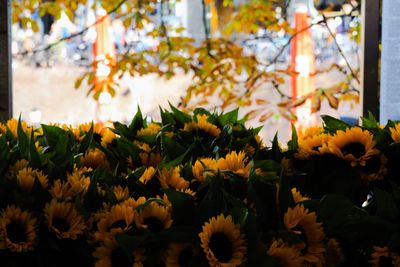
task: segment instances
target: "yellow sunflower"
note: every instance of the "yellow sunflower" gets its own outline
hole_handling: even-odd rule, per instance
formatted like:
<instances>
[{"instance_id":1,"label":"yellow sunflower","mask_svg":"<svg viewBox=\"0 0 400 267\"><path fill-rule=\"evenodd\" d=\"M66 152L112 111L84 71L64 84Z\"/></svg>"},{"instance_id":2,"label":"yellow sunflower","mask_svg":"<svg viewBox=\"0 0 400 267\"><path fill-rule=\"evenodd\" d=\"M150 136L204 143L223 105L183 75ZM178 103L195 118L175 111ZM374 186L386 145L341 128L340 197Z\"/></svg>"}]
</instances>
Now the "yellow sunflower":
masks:
<instances>
[{"instance_id":1,"label":"yellow sunflower","mask_svg":"<svg viewBox=\"0 0 400 267\"><path fill-rule=\"evenodd\" d=\"M340 245L336 239L329 239L327 243L326 263L326 267L340 266L340 264L344 261L344 257L343 252L340 246Z\"/></svg>"},{"instance_id":2,"label":"yellow sunflower","mask_svg":"<svg viewBox=\"0 0 400 267\"><path fill-rule=\"evenodd\" d=\"M93 127L93 132L100 135L102 130L104 129L104 127L103 123L99 122L92 124L94 123L90 122L88 123L84 123L79 125L78 129L80 130L82 134L88 133L91 128Z\"/></svg>"},{"instance_id":3,"label":"yellow sunflower","mask_svg":"<svg viewBox=\"0 0 400 267\"><path fill-rule=\"evenodd\" d=\"M147 128L143 128L138 131L137 134L139 136L149 136L158 134L161 128L158 124L152 123L148 125Z\"/></svg>"},{"instance_id":4,"label":"yellow sunflower","mask_svg":"<svg viewBox=\"0 0 400 267\"><path fill-rule=\"evenodd\" d=\"M135 199L130 197L131 198L129 198L120 204L126 205L133 208L134 210L140 205L144 204L146 202L146 198L144 197L139 197L136 201Z\"/></svg>"},{"instance_id":5,"label":"yellow sunflower","mask_svg":"<svg viewBox=\"0 0 400 267\"><path fill-rule=\"evenodd\" d=\"M172 131L169 131L165 132L165 135L170 138L173 138L175 135L176 134Z\"/></svg>"},{"instance_id":6,"label":"yellow sunflower","mask_svg":"<svg viewBox=\"0 0 400 267\"><path fill-rule=\"evenodd\" d=\"M183 131L190 132L196 131L197 130L201 130L215 137L220 135L221 131L217 126L209 122L208 121L208 116L204 114L202 115L198 114L195 119L198 121L193 121L185 124L184 127Z\"/></svg>"},{"instance_id":7,"label":"yellow sunflower","mask_svg":"<svg viewBox=\"0 0 400 267\"><path fill-rule=\"evenodd\" d=\"M6 124L9 130L13 135L16 139L18 136L18 120L14 119L10 119ZM21 125L24 132L28 134L30 136L32 129L33 128L28 127L26 123L27 122L21 121Z\"/></svg>"},{"instance_id":8,"label":"yellow sunflower","mask_svg":"<svg viewBox=\"0 0 400 267\"><path fill-rule=\"evenodd\" d=\"M77 194L83 195L86 193L90 184L90 177L84 175L84 169L77 169L75 168L73 172L67 175L67 181L63 181L59 179L55 180L49 190L49 191L53 198L60 200L70 200L74 198Z\"/></svg>"},{"instance_id":9,"label":"yellow sunflower","mask_svg":"<svg viewBox=\"0 0 400 267\"><path fill-rule=\"evenodd\" d=\"M196 194L197 193L192 190L188 188L189 189L181 189L176 191L178 191L189 195L193 197L197 196L196 195Z\"/></svg>"},{"instance_id":10,"label":"yellow sunflower","mask_svg":"<svg viewBox=\"0 0 400 267\"><path fill-rule=\"evenodd\" d=\"M139 181L143 183L143 184L147 184L147 182L149 182L153 177L156 171L154 167L151 166L147 168L146 169L139 179Z\"/></svg>"},{"instance_id":11,"label":"yellow sunflower","mask_svg":"<svg viewBox=\"0 0 400 267\"><path fill-rule=\"evenodd\" d=\"M371 259L370 262L372 267L378 267L393 266L397 267L400 266L400 258L398 254L391 252L389 248L387 247L381 247L375 246L373 247L374 251L371 255Z\"/></svg>"},{"instance_id":12,"label":"yellow sunflower","mask_svg":"<svg viewBox=\"0 0 400 267\"><path fill-rule=\"evenodd\" d=\"M139 153L139 156L143 165L147 166L151 166L156 167L162 161L162 157L161 157L160 153L156 152L152 152L148 153Z\"/></svg>"},{"instance_id":13,"label":"yellow sunflower","mask_svg":"<svg viewBox=\"0 0 400 267\"><path fill-rule=\"evenodd\" d=\"M29 162L27 160L23 159L19 160L17 160L15 164L10 166L9 169L9 171L7 175L7 178L11 179L15 176L16 176L18 172L26 167L28 167Z\"/></svg>"},{"instance_id":14,"label":"yellow sunflower","mask_svg":"<svg viewBox=\"0 0 400 267\"><path fill-rule=\"evenodd\" d=\"M8 207L0 213L0 249L8 248L11 252L23 252L35 250L34 249L36 238L36 224L37 220L27 211L23 211L19 208L13 205Z\"/></svg>"},{"instance_id":15,"label":"yellow sunflower","mask_svg":"<svg viewBox=\"0 0 400 267\"><path fill-rule=\"evenodd\" d=\"M153 233L157 233L165 229L170 228L173 222L171 218L171 212L169 208L160 204L156 202L152 202L146 206L142 209L138 211L135 217L135 221L136 225L139 229L146 229Z\"/></svg>"},{"instance_id":16,"label":"yellow sunflower","mask_svg":"<svg viewBox=\"0 0 400 267\"><path fill-rule=\"evenodd\" d=\"M374 181L383 180L387 172L386 163L387 165L387 158L382 154L377 154L372 156L366 161L366 165L363 169L362 178L364 183L368 184L370 182Z\"/></svg>"},{"instance_id":17,"label":"yellow sunflower","mask_svg":"<svg viewBox=\"0 0 400 267\"><path fill-rule=\"evenodd\" d=\"M75 240L79 235L83 234L86 227L85 223L82 216L77 212L72 203L62 202L58 202L55 198L49 203L47 203L44 209L44 213L46 224L51 232L52 232L60 239L71 239Z\"/></svg>"},{"instance_id":18,"label":"yellow sunflower","mask_svg":"<svg viewBox=\"0 0 400 267\"><path fill-rule=\"evenodd\" d=\"M109 166L105 153L100 150L96 148L95 149L91 149L87 151L83 157L81 157L81 160L83 164L87 167L90 167L94 169L99 168L97 167L104 168L108 168Z\"/></svg>"},{"instance_id":19,"label":"yellow sunflower","mask_svg":"<svg viewBox=\"0 0 400 267\"><path fill-rule=\"evenodd\" d=\"M193 256L198 254L199 251L192 245L194 244L186 243L170 243L167 250L165 253L165 263L166 267L173 267L190 266L188 265L191 261Z\"/></svg>"},{"instance_id":20,"label":"yellow sunflower","mask_svg":"<svg viewBox=\"0 0 400 267\"><path fill-rule=\"evenodd\" d=\"M204 182L206 177L210 172L210 171L214 171L218 169L218 164L216 160L211 158L204 158L197 160L193 166L192 167L192 172L195 179L201 182Z\"/></svg>"},{"instance_id":21,"label":"yellow sunflower","mask_svg":"<svg viewBox=\"0 0 400 267\"><path fill-rule=\"evenodd\" d=\"M116 134L110 129L108 128L104 128L101 132L101 144L103 147L107 147L107 145L112 143L113 140L117 138Z\"/></svg>"},{"instance_id":22,"label":"yellow sunflower","mask_svg":"<svg viewBox=\"0 0 400 267\"><path fill-rule=\"evenodd\" d=\"M217 163L218 169L231 171L236 174L246 178L248 178L250 173L251 163L250 161L246 166L245 162L247 161L246 156L246 154L242 151L238 153L235 152L237 151L232 151L232 152L226 155L225 158L220 158Z\"/></svg>"},{"instance_id":23,"label":"yellow sunflower","mask_svg":"<svg viewBox=\"0 0 400 267\"><path fill-rule=\"evenodd\" d=\"M1 135L6 132L7 129L5 125L0 122L0 135Z\"/></svg>"},{"instance_id":24,"label":"yellow sunflower","mask_svg":"<svg viewBox=\"0 0 400 267\"><path fill-rule=\"evenodd\" d=\"M333 154L345 160L350 161L352 166L354 167L358 165L365 166L367 161L371 156L379 153L379 151L374 148L376 143L373 138L373 135L369 131L360 129L359 127L355 127L346 130L346 131L339 130L335 135L329 138L328 143L328 150Z\"/></svg>"},{"instance_id":25,"label":"yellow sunflower","mask_svg":"<svg viewBox=\"0 0 400 267\"><path fill-rule=\"evenodd\" d=\"M296 206L292 209L290 207L284 216L284 223L287 229L300 237L303 242L299 246L300 251L303 257L305 262L315 266L323 266L324 260L324 254L326 250L323 242L324 234L322 224L317 222L317 217L315 212L309 212L302 204Z\"/></svg>"},{"instance_id":26,"label":"yellow sunflower","mask_svg":"<svg viewBox=\"0 0 400 267\"><path fill-rule=\"evenodd\" d=\"M179 166L169 169L165 169L165 168L159 171L159 180L162 188L169 188L171 187L177 189L187 189L189 186L189 182L180 176L180 170L181 170Z\"/></svg>"},{"instance_id":27,"label":"yellow sunflower","mask_svg":"<svg viewBox=\"0 0 400 267\"><path fill-rule=\"evenodd\" d=\"M138 148L144 152L148 153L152 151L154 149L152 148L151 148L149 144L143 142L135 141L134 142L134 143Z\"/></svg>"},{"instance_id":28,"label":"yellow sunflower","mask_svg":"<svg viewBox=\"0 0 400 267\"><path fill-rule=\"evenodd\" d=\"M157 150L156 147L150 147L150 145L146 143L137 141L134 141L134 143L141 151L139 154L140 159L142 164L146 166L150 166L155 167L162 161L162 158L160 154Z\"/></svg>"},{"instance_id":29,"label":"yellow sunflower","mask_svg":"<svg viewBox=\"0 0 400 267\"><path fill-rule=\"evenodd\" d=\"M265 146L262 139L260 135L256 134L258 135L255 135L255 139L259 147L259 149L261 149L265 148Z\"/></svg>"},{"instance_id":30,"label":"yellow sunflower","mask_svg":"<svg viewBox=\"0 0 400 267\"><path fill-rule=\"evenodd\" d=\"M81 136L81 132L79 128L74 127L70 125L67 125L63 124L62 127L65 131L71 131L73 133L75 140L79 142L83 140L83 136Z\"/></svg>"},{"instance_id":31,"label":"yellow sunflower","mask_svg":"<svg viewBox=\"0 0 400 267\"><path fill-rule=\"evenodd\" d=\"M298 137L299 141L314 137L315 136L322 134L324 131L325 130L321 127L317 126L313 126L305 129L304 128L299 131L298 132Z\"/></svg>"},{"instance_id":32,"label":"yellow sunflower","mask_svg":"<svg viewBox=\"0 0 400 267\"><path fill-rule=\"evenodd\" d=\"M118 201L119 202L124 201L128 199L130 195L128 187L116 186L112 188L115 196Z\"/></svg>"},{"instance_id":33,"label":"yellow sunflower","mask_svg":"<svg viewBox=\"0 0 400 267\"><path fill-rule=\"evenodd\" d=\"M122 248L118 246L117 242L115 240L107 239L98 247L96 249L92 254L96 261L95 267L144 267L143 262L145 259L145 253L144 249L137 249L132 251L131 260L126 254Z\"/></svg>"},{"instance_id":34,"label":"yellow sunflower","mask_svg":"<svg viewBox=\"0 0 400 267\"><path fill-rule=\"evenodd\" d=\"M296 204L307 200L310 200L310 198L303 196L299 191L298 192L296 188L292 188L291 192L292 192L293 199Z\"/></svg>"},{"instance_id":35,"label":"yellow sunflower","mask_svg":"<svg viewBox=\"0 0 400 267\"><path fill-rule=\"evenodd\" d=\"M310 158L311 156L316 155L320 155L322 151L321 148L327 145L328 139L329 139L329 135L325 134L320 134L318 135L312 136L305 139L300 139L299 142L299 146L298 153L295 154L295 157L300 159L302 160L306 160Z\"/></svg>"},{"instance_id":36,"label":"yellow sunflower","mask_svg":"<svg viewBox=\"0 0 400 267\"><path fill-rule=\"evenodd\" d=\"M18 185L21 190L25 192L29 192L32 190L34 183L37 179L40 183L42 187L46 189L48 186L48 181L47 176L42 173L41 171L35 170L29 167L24 168L18 172L16 177Z\"/></svg>"},{"instance_id":37,"label":"yellow sunflower","mask_svg":"<svg viewBox=\"0 0 400 267\"><path fill-rule=\"evenodd\" d=\"M297 267L302 266L303 262L300 251L295 248L294 246L290 246L282 241L281 239L277 239L279 240L274 240L270 246L267 252L269 256L273 257L282 267Z\"/></svg>"},{"instance_id":38,"label":"yellow sunflower","mask_svg":"<svg viewBox=\"0 0 400 267\"><path fill-rule=\"evenodd\" d=\"M126 205L126 203L122 203L111 207L110 211L105 212L101 217L102 217L97 224L97 228L98 230L95 234L95 239L98 240L103 241L108 238L113 238L117 234L123 233L131 229L132 225L134 221L135 214L133 206Z\"/></svg>"},{"instance_id":39,"label":"yellow sunflower","mask_svg":"<svg viewBox=\"0 0 400 267\"><path fill-rule=\"evenodd\" d=\"M299 140L302 140L322 134L324 132L324 128L323 128L319 126L310 126L312 127L304 128L300 129L297 134L299 138Z\"/></svg>"},{"instance_id":40,"label":"yellow sunflower","mask_svg":"<svg viewBox=\"0 0 400 267\"><path fill-rule=\"evenodd\" d=\"M246 258L247 247L243 236L240 232L239 226L234 224L231 216L226 216L220 215L212 218L202 227L202 231L199 235L201 242L201 247L202 247L211 267L217 267L230 266L232 267L244 265Z\"/></svg>"},{"instance_id":41,"label":"yellow sunflower","mask_svg":"<svg viewBox=\"0 0 400 267\"><path fill-rule=\"evenodd\" d=\"M389 128L391 135L392 138L394 142L399 143L400 141L400 123L398 123L398 125L397 123L393 129L393 127Z\"/></svg>"},{"instance_id":42,"label":"yellow sunflower","mask_svg":"<svg viewBox=\"0 0 400 267\"><path fill-rule=\"evenodd\" d=\"M244 148L243 149L243 150L247 155L252 156L253 156L255 152L255 148L251 145L250 144L246 144Z\"/></svg>"}]
</instances>

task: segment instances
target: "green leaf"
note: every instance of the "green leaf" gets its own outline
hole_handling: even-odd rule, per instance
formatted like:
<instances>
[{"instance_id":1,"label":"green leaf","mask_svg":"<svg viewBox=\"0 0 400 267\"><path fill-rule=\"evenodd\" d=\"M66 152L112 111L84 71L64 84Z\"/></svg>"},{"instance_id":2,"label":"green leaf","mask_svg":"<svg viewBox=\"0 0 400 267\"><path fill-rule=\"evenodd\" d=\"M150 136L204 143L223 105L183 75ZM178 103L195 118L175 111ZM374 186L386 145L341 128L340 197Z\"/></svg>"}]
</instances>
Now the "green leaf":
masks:
<instances>
[{"instance_id":1,"label":"green leaf","mask_svg":"<svg viewBox=\"0 0 400 267\"><path fill-rule=\"evenodd\" d=\"M324 122L324 129L330 133L334 133L338 130L343 130L343 131L349 128L351 128L351 125L347 124L347 123L330 116L326 115L321 115L322 119Z\"/></svg>"},{"instance_id":2,"label":"green leaf","mask_svg":"<svg viewBox=\"0 0 400 267\"><path fill-rule=\"evenodd\" d=\"M199 115L197 114L202 115L204 114L208 116L208 117L211 116L211 113L207 110L203 108L196 108L193 112L194 115Z\"/></svg>"},{"instance_id":3,"label":"green leaf","mask_svg":"<svg viewBox=\"0 0 400 267\"><path fill-rule=\"evenodd\" d=\"M173 113L176 117L176 120L180 122L183 126L186 123L191 121L191 119L189 115L181 111L176 108L170 103L169 104L169 105Z\"/></svg>"},{"instance_id":4,"label":"green leaf","mask_svg":"<svg viewBox=\"0 0 400 267\"><path fill-rule=\"evenodd\" d=\"M213 217L217 216L221 214L225 214L228 210L227 202L224 196L223 189L223 178L220 174L216 175L218 176L210 177L208 190L204 197L200 203L199 208L199 215L201 223L206 221Z\"/></svg>"},{"instance_id":5,"label":"green leaf","mask_svg":"<svg viewBox=\"0 0 400 267\"><path fill-rule=\"evenodd\" d=\"M72 152L69 148L69 136L67 132L63 132L59 137L58 141L55 147L54 148L55 154L52 158L53 162L57 164L59 166L66 166L71 163L73 162L73 156Z\"/></svg>"},{"instance_id":6,"label":"green leaf","mask_svg":"<svg viewBox=\"0 0 400 267\"><path fill-rule=\"evenodd\" d=\"M85 134L85 136L80 144L78 153L85 153L86 151L89 147L93 139L94 127L94 125L92 121L90 130Z\"/></svg>"},{"instance_id":7,"label":"green leaf","mask_svg":"<svg viewBox=\"0 0 400 267\"><path fill-rule=\"evenodd\" d=\"M98 187L98 178L101 174L101 171L97 170L95 170L91 178L90 184L86 193L84 197L83 205L87 211L92 212L96 211L97 209L100 205L102 201L100 197L99 198Z\"/></svg>"},{"instance_id":8,"label":"green leaf","mask_svg":"<svg viewBox=\"0 0 400 267\"><path fill-rule=\"evenodd\" d=\"M273 159L278 162L281 162L282 158L282 152L279 145L278 138L278 133L276 133L272 142L272 148L271 150Z\"/></svg>"},{"instance_id":9,"label":"green leaf","mask_svg":"<svg viewBox=\"0 0 400 267\"><path fill-rule=\"evenodd\" d=\"M168 157L168 160L174 159L185 153L187 149L172 139L164 135L160 135L160 142L161 154Z\"/></svg>"},{"instance_id":10,"label":"green leaf","mask_svg":"<svg viewBox=\"0 0 400 267\"><path fill-rule=\"evenodd\" d=\"M375 128L371 128L367 129L369 130L373 133L375 141L376 141L378 147L379 146L385 146L385 145L390 143L392 139L390 134L387 130L377 127Z\"/></svg>"},{"instance_id":11,"label":"green leaf","mask_svg":"<svg viewBox=\"0 0 400 267\"><path fill-rule=\"evenodd\" d=\"M115 122L113 123L114 129L113 128L114 133L115 133L119 135L129 139L131 140L133 138L128 138L130 137L130 133L128 127L126 125L119 122Z\"/></svg>"},{"instance_id":12,"label":"green leaf","mask_svg":"<svg viewBox=\"0 0 400 267\"><path fill-rule=\"evenodd\" d=\"M32 130L30 145L30 149L29 156L30 154L29 160L29 164L32 168L37 169L41 168L41 159L36 147L34 140L34 134Z\"/></svg>"},{"instance_id":13,"label":"green leaf","mask_svg":"<svg viewBox=\"0 0 400 267\"><path fill-rule=\"evenodd\" d=\"M398 221L400 217L400 214L394 198L392 194L377 188L374 189L374 194L376 201L377 206L376 215L377 216L384 219L394 221Z\"/></svg>"},{"instance_id":14,"label":"green leaf","mask_svg":"<svg viewBox=\"0 0 400 267\"><path fill-rule=\"evenodd\" d=\"M324 224L324 230L328 235L333 233L339 229L343 223L347 222L351 218L361 218L368 215L367 213L357 207L346 197L341 195L330 194L323 197L320 202L321 203L320 207L319 216L322 220Z\"/></svg>"},{"instance_id":15,"label":"green leaf","mask_svg":"<svg viewBox=\"0 0 400 267\"><path fill-rule=\"evenodd\" d=\"M292 131L292 137L290 141L289 140L288 145L289 151L297 151L298 149L298 140L297 131L294 125L294 124L291 125Z\"/></svg>"},{"instance_id":16,"label":"green leaf","mask_svg":"<svg viewBox=\"0 0 400 267\"><path fill-rule=\"evenodd\" d=\"M132 137L136 136L137 131L144 127L143 120L143 118L142 113L139 106L137 108L138 110L136 114L128 128L129 128L130 135L128 136Z\"/></svg>"},{"instance_id":17,"label":"green leaf","mask_svg":"<svg viewBox=\"0 0 400 267\"><path fill-rule=\"evenodd\" d=\"M30 151L29 143L29 139L27 135L24 131L22 127L21 116L18 121L17 131L18 135L18 147L22 157L26 159L28 159L29 155L29 149Z\"/></svg>"},{"instance_id":18,"label":"green leaf","mask_svg":"<svg viewBox=\"0 0 400 267\"><path fill-rule=\"evenodd\" d=\"M275 171L277 172L281 170L281 165L277 162L273 160L255 160L254 163L254 169L260 168L265 171Z\"/></svg>"},{"instance_id":19,"label":"green leaf","mask_svg":"<svg viewBox=\"0 0 400 267\"><path fill-rule=\"evenodd\" d=\"M173 125L175 124L175 120L173 116L170 112L165 111L160 107L159 106L161 116L161 120L163 125L167 125L168 124Z\"/></svg>"},{"instance_id":20,"label":"green leaf","mask_svg":"<svg viewBox=\"0 0 400 267\"><path fill-rule=\"evenodd\" d=\"M249 214L249 210L244 206L236 206L232 209L231 213L235 223L236 224L240 225L241 229L246 224Z\"/></svg>"},{"instance_id":21,"label":"green leaf","mask_svg":"<svg viewBox=\"0 0 400 267\"><path fill-rule=\"evenodd\" d=\"M167 195L168 199L172 204L173 208L173 214L172 212L173 217L174 225L178 225L183 224L187 225L190 224L190 225L194 224L195 215L195 204L194 199L191 195L172 189L163 189L163 192Z\"/></svg>"},{"instance_id":22,"label":"green leaf","mask_svg":"<svg viewBox=\"0 0 400 267\"><path fill-rule=\"evenodd\" d=\"M185 153L179 156L173 160L169 161L168 159L164 159L158 166L160 168L164 168L168 169L172 167L176 166L182 163L183 160L191 153L193 148L193 143L186 151Z\"/></svg>"},{"instance_id":23,"label":"green leaf","mask_svg":"<svg viewBox=\"0 0 400 267\"><path fill-rule=\"evenodd\" d=\"M227 113L223 114L220 115L218 119L221 125L223 126L227 124L235 124L237 122L238 118L239 109L237 108Z\"/></svg>"},{"instance_id":24,"label":"green leaf","mask_svg":"<svg viewBox=\"0 0 400 267\"><path fill-rule=\"evenodd\" d=\"M109 204L114 205L118 203L118 200L114 192L111 188L111 187L106 184L104 184L105 192L106 190L106 195L108 203L111 203Z\"/></svg>"},{"instance_id":25,"label":"green leaf","mask_svg":"<svg viewBox=\"0 0 400 267\"><path fill-rule=\"evenodd\" d=\"M156 198L149 198L146 202L136 207L135 210L139 212L149 205L153 202L155 202L163 206L166 206L166 204L162 199Z\"/></svg>"},{"instance_id":26,"label":"green leaf","mask_svg":"<svg viewBox=\"0 0 400 267\"><path fill-rule=\"evenodd\" d=\"M376 120L373 114L369 111L368 113L368 117L363 117L361 118L362 122L362 126L366 128L374 128L379 127L379 123Z\"/></svg>"},{"instance_id":27,"label":"green leaf","mask_svg":"<svg viewBox=\"0 0 400 267\"><path fill-rule=\"evenodd\" d=\"M59 139L65 132L64 130L60 128L55 126L43 125L42 126L42 127L45 139L47 145L53 148L57 145Z\"/></svg>"}]
</instances>

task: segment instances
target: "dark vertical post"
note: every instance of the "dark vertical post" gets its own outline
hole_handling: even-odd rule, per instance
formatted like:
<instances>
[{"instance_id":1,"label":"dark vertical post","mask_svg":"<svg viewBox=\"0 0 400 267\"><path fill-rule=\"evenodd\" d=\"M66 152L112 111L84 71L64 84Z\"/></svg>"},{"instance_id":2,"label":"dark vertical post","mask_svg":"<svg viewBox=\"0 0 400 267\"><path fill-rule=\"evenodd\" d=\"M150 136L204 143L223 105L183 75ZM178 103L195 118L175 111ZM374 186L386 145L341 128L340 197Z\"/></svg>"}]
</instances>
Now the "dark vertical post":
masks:
<instances>
[{"instance_id":1,"label":"dark vertical post","mask_svg":"<svg viewBox=\"0 0 400 267\"><path fill-rule=\"evenodd\" d=\"M380 30L380 18L381 14L380 9L380 0L362 0L362 60L362 82L361 86L362 90L362 100L363 116L367 115L368 111L372 112L376 118L379 118L379 52Z\"/></svg>"},{"instance_id":2,"label":"dark vertical post","mask_svg":"<svg viewBox=\"0 0 400 267\"><path fill-rule=\"evenodd\" d=\"M8 119L12 117L12 79L11 56L11 0L0 0L0 120Z\"/></svg>"}]
</instances>

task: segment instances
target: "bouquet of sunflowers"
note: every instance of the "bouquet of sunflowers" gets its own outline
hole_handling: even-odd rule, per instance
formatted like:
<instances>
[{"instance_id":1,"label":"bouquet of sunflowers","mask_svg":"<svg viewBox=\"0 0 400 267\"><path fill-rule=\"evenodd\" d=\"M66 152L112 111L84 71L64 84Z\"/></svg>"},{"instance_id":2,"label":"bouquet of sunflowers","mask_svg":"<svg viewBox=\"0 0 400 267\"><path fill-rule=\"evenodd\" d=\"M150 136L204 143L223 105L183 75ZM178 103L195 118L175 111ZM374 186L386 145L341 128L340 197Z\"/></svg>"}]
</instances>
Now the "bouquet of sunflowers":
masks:
<instances>
[{"instance_id":1,"label":"bouquet of sunflowers","mask_svg":"<svg viewBox=\"0 0 400 267\"><path fill-rule=\"evenodd\" d=\"M161 109L161 122L148 122L139 111L129 125L115 122L111 128L98 124L85 124L75 128L65 125L44 125L36 129L19 120L11 120L0 126L0 266L94 266L99 267L150 266L222 266L400 266L400 233L399 225L400 189L398 185L400 150L400 126L393 122L382 128L372 117L364 118L362 127L353 127L331 117L324 117L324 128L311 128L298 132L293 128L292 139L283 147L275 136L270 147L264 145L258 134L261 129L246 129L244 119L238 119L238 110L220 114L197 108L191 116L171 106L169 110Z\"/></svg>"}]
</instances>

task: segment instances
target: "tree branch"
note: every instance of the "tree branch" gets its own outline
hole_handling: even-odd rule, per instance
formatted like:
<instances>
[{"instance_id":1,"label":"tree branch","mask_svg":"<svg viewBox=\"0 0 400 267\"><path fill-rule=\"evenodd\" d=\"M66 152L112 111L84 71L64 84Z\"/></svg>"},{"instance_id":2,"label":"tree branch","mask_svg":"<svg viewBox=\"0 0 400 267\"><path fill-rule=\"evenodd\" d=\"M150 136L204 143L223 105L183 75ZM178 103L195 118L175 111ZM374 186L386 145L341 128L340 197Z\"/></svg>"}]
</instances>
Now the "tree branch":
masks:
<instances>
[{"instance_id":1,"label":"tree branch","mask_svg":"<svg viewBox=\"0 0 400 267\"><path fill-rule=\"evenodd\" d=\"M53 47L63 42L77 37L84 34L85 33L91 28L97 25L105 20L111 14L117 11L127 0L121 0L115 7L107 12L108 13L90 25L79 31L68 36L61 38L58 40L42 48L31 50L33 51L24 51L16 54L18 55L22 55L22 56L30 54L37 54L35 53L43 52L49 50Z\"/></svg>"},{"instance_id":2,"label":"tree branch","mask_svg":"<svg viewBox=\"0 0 400 267\"><path fill-rule=\"evenodd\" d=\"M335 36L329 26L327 22L327 19L324 14L323 17L323 21L330 35L333 39L336 46L341 56L345 61L346 64L348 68L351 73L352 77L359 83L357 84L361 84L361 83L355 72L351 66L349 61L345 55Z\"/></svg>"},{"instance_id":3,"label":"tree branch","mask_svg":"<svg viewBox=\"0 0 400 267\"><path fill-rule=\"evenodd\" d=\"M215 57L211 54L211 50L210 33L207 24L207 12L205 0L201 0L202 2L202 19L205 36L205 39L207 48L207 52L210 57L214 58Z\"/></svg>"},{"instance_id":4,"label":"tree branch","mask_svg":"<svg viewBox=\"0 0 400 267\"><path fill-rule=\"evenodd\" d=\"M320 21L315 22L304 28L294 33L289 39L281 48L280 50L275 56L269 63L265 65L265 69L269 68L270 67L277 62L277 61L282 54L289 45L291 44L292 40L300 34L306 31L319 24L323 24L324 22L324 20L320 20Z\"/></svg>"},{"instance_id":5,"label":"tree branch","mask_svg":"<svg viewBox=\"0 0 400 267\"><path fill-rule=\"evenodd\" d=\"M167 57L171 53L172 49L172 45L170 37L169 37L167 28L165 24L164 17L164 1L161 1L160 4L161 5L160 10L161 29L163 34L166 39L168 48L168 53L164 56L162 60ZM170 3L168 2L170 1L166 0L167 3Z\"/></svg>"}]
</instances>

